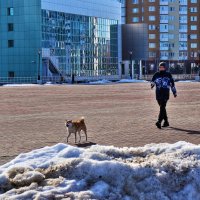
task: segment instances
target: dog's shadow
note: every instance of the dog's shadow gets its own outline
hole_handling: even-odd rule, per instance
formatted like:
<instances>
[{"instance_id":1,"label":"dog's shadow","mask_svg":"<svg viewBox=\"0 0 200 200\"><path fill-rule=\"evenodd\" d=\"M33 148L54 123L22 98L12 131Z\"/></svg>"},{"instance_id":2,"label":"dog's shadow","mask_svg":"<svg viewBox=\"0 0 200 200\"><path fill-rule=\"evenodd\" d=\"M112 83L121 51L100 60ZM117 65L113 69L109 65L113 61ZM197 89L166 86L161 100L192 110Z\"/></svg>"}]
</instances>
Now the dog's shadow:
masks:
<instances>
[{"instance_id":1,"label":"dog's shadow","mask_svg":"<svg viewBox=\"0 0 200 200\"><path fill-rule=\"evenodd\" d=\"M84 143L80 143L74 144L75 146L84 148L94 146L92 145L96 145L96 143L90 142L86 142Z\"/></svg>"}]
</instances>

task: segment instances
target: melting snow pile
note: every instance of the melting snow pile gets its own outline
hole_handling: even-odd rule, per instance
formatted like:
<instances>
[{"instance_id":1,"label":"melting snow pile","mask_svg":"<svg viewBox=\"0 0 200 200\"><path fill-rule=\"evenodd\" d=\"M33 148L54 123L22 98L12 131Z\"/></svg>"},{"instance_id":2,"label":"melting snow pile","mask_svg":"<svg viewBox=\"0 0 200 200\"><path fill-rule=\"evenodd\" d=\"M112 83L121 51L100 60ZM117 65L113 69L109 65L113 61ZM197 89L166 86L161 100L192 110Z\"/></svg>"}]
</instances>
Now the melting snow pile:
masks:
<instances>
[{"instance_id":1,"label":"melting snow pile","mask_svg":"<svg viewBox=\"0 0 200 200\"><path fill-rule=\"evenodd\" d=\"M38 86L38 84L4 84L3 87L33 87Z\"/></svg>"},{"instance_id":2,"label":"melting snow pile","mask_svg":"<svg viewBox=\"0 0 200 200\"><path fill-rule=\"evenodd\" d=\"M175 144L152 144L137 148L119 148L99 146L93 146L87 149L83 149L63 144L58 144L52 147L47 147L24 154L19 155L17 158L0 168L0 199L18 200L23 200L32 199L36 200L55 199L80 199L85 200L89 199L110 200L200 200L200 146L195 145L183 142L179 142Z\"/></svg>"},{"instance_id":3,"label":"melting snow pile","mask_svg":"<svg viewBox=\"0 0 200 200\"><path fill-rule=\"evenodd\" d=\"M103 79L104 80L94 81L89 82L89 84L94 85L102 85L112 83L111 81Z\"/></svg>"},{"instance_id":4,"label":"melting snow pile","mask_svg":"<svg viewBox=\"0 0 200 200\"><path fill-rule=\"evenodd\" d=\"M144 80L130 79L120 79L122 80L118 81L118 83L144 83L149 82Z\"/></svg>"},{"instance_id":5,"label":"melting snow pile","mask_svg":"<svg viewBox=\"0 0 200 200\"><path fill-rule=\"evenodd\" d=\"M177 82L184 83L193 83L197 81L194 80L182 80Z\"/></svg>"}]
</instances>

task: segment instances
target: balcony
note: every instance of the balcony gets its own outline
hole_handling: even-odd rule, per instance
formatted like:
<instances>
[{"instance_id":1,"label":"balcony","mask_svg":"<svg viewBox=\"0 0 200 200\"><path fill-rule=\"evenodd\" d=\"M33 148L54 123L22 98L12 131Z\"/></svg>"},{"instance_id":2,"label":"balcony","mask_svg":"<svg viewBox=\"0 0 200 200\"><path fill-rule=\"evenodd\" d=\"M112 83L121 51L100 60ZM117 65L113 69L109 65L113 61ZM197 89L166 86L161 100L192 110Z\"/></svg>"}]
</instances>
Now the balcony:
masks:
<instances>
[{"instance_id":1,"label":"balcony","mask_svg":"<svg viewBox=\"0 0 200 200\"><path fill-rule=\"evenodd\" d=\"M179 50L182 51L187 51L189 49L186 47L179 47Z\"/></svg>"},{"instance_id":2,"label":"balcony","mask_svg":"<svg viewBox=\"0 0 200 200\"><path fill-rule=\"evenodd\" d=\"M163 1L161 0L160 3L160 5L169 5L169 4L168 0Z\"/></svg>"},{"instance_id":3,"label":"balcony","mask_svg":"<svg viewBox=\"0 0 200 200\"><path fill-rule=\"evenodd\" d=\"M160 41L169 41L169 38L167 37L162 37L161 36Z\"/></svg>"},{"instance_id":4,"label":"balcony","mask_svg":"<svg viewBox=\"0 0 200 200\"><path fill-rule=\"evenodd\" d=\"M187 15L188 11L186 10L182 10L184 11L179 11L179 14L183 15Z\"/></svg>"},{"instance_id":5,"label":"balcony","mask_svg":"<svg viewBox=\"0 0 200 200\"><path fill-rule=\"evenodd\" d=\"M169 13L169 11L167 10L160 10L160 14L162 15L163 14L164 15L168 15Z\"/></svg>"},{"instance_id":6,"label":"balcony","mask_svg":"<svg viewBox=\"0 0 200 200\"><path fill-rule=\"evenodd\" d=\"M161 18L160 23L168 24L169 22L169 20L167 19L162 19Z\"/></svg>"},{"instance_id":7,"label":"balcony","mask_svg":"<svg viewBox=\"0 0 200 200\"><path fill-rule=\"evenodd\" d=\"M189 40L186 38L179 38L179 41L182 42L187 42Z\"/></svg>"},{"instance_id":8,"label":"balcony","mask_svg":"<svg viewBox=\"0 0 200 200\"><path fill-rule=\"evenodd\" d=\"M164 51L169 50L169 47L160 47L161 52L163 49Z\"/></svg>"},{"instance_id":9,"label":"balcony","mask_svg":"<svg viewBox=\"0 0 200 200\"><path fill-rule=\"evenodd\" d=\"M160 59L163 60L168 60L170 58L167 56L160 56Z\"/></svg>"},{"instance_id":10,"label":"balcony","mask_svg":"<svg viewBox=\"0 0 200 200\"><path fill-rule=\"evenodd\" d=\"M187 29L179 29L179 32L182 33L187 33Z\"/></svg>"}]
</instances>

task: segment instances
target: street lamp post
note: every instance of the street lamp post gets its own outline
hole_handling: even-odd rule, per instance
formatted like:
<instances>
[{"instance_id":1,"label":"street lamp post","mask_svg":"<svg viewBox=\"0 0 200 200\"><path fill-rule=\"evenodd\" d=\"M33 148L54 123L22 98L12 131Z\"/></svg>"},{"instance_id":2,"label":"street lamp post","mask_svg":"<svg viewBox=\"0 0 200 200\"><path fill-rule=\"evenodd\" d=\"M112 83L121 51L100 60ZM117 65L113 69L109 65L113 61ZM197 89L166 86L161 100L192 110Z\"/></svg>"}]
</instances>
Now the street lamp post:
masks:
<instances>
[{"instance_id":1,"label":"street lamp post","mask_svg":"<svg viewBox=\"0 0 200 200\"><path fill-rule=\"evenodd\" d=\"M130 74L132 80L134 77L134 72L133 59L133 52L131 51L129 52L130 60Z\"/></svg>"},{"instance_id":2,"label":"street lamp post","mask_svg":"<svg viewBox=\"0 0 200 200\"><path fill-rule=\"evenodd\" d=\"M41 54L41 50L38 50L38 81L39 83L41 79L40 74L40 66Z\"/></svg>"},{"instance_id":3,"label":"street lamp post","mask_svg":"<svg viewBox=\"0 0 200 200\"><path fill-rule=\"evenodd\" d=\"M74 84L75 82L75 77L74 70L74 66L72 64L71 71L71 84Z\"/></svg>"},{"instance_id":4,"label":"street lamp post","mask_svg":"<svg viewBox=\"0 0 200 200\"><path fill-rule=\"evenodd\" d=\"M124 63L120 62L120 68L119 72L120 71L121 78L122 80L123 73L122 68L122 64Z\"/></svg>"}]
</instances>

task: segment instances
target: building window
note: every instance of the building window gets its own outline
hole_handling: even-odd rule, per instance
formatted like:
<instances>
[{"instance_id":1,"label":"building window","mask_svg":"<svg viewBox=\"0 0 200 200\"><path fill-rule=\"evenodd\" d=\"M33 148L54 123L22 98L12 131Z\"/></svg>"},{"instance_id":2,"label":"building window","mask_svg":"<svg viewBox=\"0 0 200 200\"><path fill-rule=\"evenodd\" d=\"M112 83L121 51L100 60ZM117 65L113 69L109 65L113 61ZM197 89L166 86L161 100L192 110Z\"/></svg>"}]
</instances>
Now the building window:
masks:
<instances>
[{"instance_id":1,"label":"building window","mask_svg":"<svg viewBox=\"0 0 200 200\"><path fill-rule=\"evenodd\" d=\"M168 24L160 24L160 32L168 32L169 29Z\"/></svg>"},{"instance_id":2,"label":"building window","mask_svg":"<svg viewBox=\"0 0 200 200\"><path fill-rule=\"evenodd\" d=\"M133 17L132 21L133 19L133 22L139 22L139 17Z\"/></svg>"},{"instance_id":3,"label":"building window","mask_svg":"<svg viewBox=\"0 0 200 200\"><path fill-rule=\"evenodd\" d=\"M9 48L14 47L14 40L8 40L8 46Z\"/></svg>"},{"instance_id":4,"label":"building window","mask_svg":"<svg viewBox=\"0 0 200 200\"><path fill-rule=\"evenodd\" d=\"M197 43L191 43L191 48L197 48Z\"/></svg>"},{"instance_id":5,"label":"building window","mask_svg":"<svg viewBox=\"0 0 200 200\"><path fill-rule=\"evenodd\" d=\"M149 48L156 48L156 44L154 43L149 43Z\"/></svg>"},{"instance_id":6,"label":"building window","mask_svg":"<svg viewBox=\"0 0 200 200\"><path fill-rule=\"evenodd\" d=\"M180 24L179 29L180 32L187 32L188 26L184 24Z\"/></svg>"},{"instance_id":7,"label":"building window","mask_svg":"<svg viewBox=\"0 0 200 200\"><path fill-rule=\"evenodd\" d=\"M191 34L190 36L189 34L189 39L197 39L197 34Z\"/></svg>"},{"instance_id":8,"label":"building window","mask_svg":"<svg viewBox=\"0 0 200 200\"><path fill-rule=\"evenodd\" d=\"M132 0L133 5L134 4L138 4L139 2L139 0Z\"/></svg>"},{"instance_id":9,"label":"building window","mask_svg":"<svg viewBox=\"0 0 200 200\"><path fill-rule=\"evenodd\" d=\"M8 23L8 31L10 32L14 31L14 24L12 23Z\"/></svg>"},{"instance_id":10,"label":"building window","mask_svg":"<svg viewBox=\"0 0 200 200\"><path fill-rule=\"evenodd\" d=\"M132 11L134 13L139 13L139 8L133 8Z\"/></svg>"},{"instance_id":11,"label":"building window","mask_svg":"<svg viewBox=\"0 0 200 200\"><path fill-rule=\"evenodd\" d=\"M156 6L149 6L149 12L152 12L156 10L155 7Z\"/></svg>"},{"instance_id":12,"label":"building window","mask_svg":"<svg viewBox=\"0 0 200 200\"><path fill-rule=\"evenodd\" d=\"M190 10L190 12L195 13L197 12L197 7L191 7Z\"/></svg>"},{"instance_id":13,"label":"building window","mask_svg":"<svg viewBox=\"0 0 200 200\"><path fill-rule=\"evenodd\" d=\"M9 7L8 9L7 7L7 15L9 16L13 16L14 14L14 8L13 7Z\"/></svg>"},{"instance_id":14,"label":"building window","mask_svg":"<svg viewBox=\"0 0 200 200\"><path fill-rule=\"evenodd\" d=\"M149 34L149 39L156 39L156 35L154 34Z\"/></svg>"},{"instance_id":15,"label":"building window","mask_svg":"<svg viewBox=\"0 0 200 200\"><path fill-rule=\"evenodd\" d=\"M192 16L190 17L191 21L197 21L197 16Z\"/></svg>"},{"instance_id":16,"label":"building window","mask_svg":"<svg viewBox=\"0 0 200 200\"><path fill-rule=\"evenodd\" d=\"M191 30L197 30L197 25L191 25Z\"/></svg>"},{"instance_id":17,"label":"building window","mask_svg":"<svg viewBox=\"0 0 200 200\"><path fill-rule=\"evenodd\" d=\"M9 71L8 74L9 79L10 78L14 78L15 76L15 72L13 71Z\"/></svg>"},{"instance_id":18,"label":"building window","mask_svg":"<svg viewBox=\"0 0 200 200\"><path fill-rule=\"evenodd\" d=\"M180 23L187 23L187 15L183 15L181 17L180 15L179 21L180 19Z\"/></svg>"},{"instance_id":19,"label":"building window","mask_svg":"<svg viewBox=\"0 0 200 200\"><path fill-rule=\"evenodd\" d=\"M149 55L149 57L152 57L150 58L154 57L155 59L156 55L156 52L151 52L150 50Z\"/></svg>"},{"instance_id":20,"label":"building window","mask_svg":"<svg viewBox=\"0 0 200 200\"><path fill-rule=\"evenodd\" d=\"M180 6L179 9L180 14L187 14L188 8L187 6Z\"/></svg>"},{"instance_id":21,"label":"building window","mask_svg":"<svg viewBox=\"0 0 200 200\"><path fill-rule=\"evenodd\" d=\"M175 11L175 7L169 7L169 11L174 12Z\"/></svg>"},{"instance_id":22,"label":"building window","mask_svg":"<svg viewBox=\"0 0 200 200\"><path fill-rule=\"evenodd\" d=\"M155 21L156 19L156 17L154 16L149 16L149 21Z\"/></svg>"},{"instance_id":23,"label":"building window","mask_svg":"<svg viewBox=\"0 0 200 200\"><path fill-rule=\"evenodd\" d=\"M160 36L160 40L164 41L168 41L169 37L169 34L167 33L161 33Z\"/></svg>"},{"instance_id":24,"label":"building window","mask_svg":"<svg viewBox=\"0 0 200 200\"><path fill-rule=\"evenodd\" d=\"M149 25L149 30L156 30L156 26L154 25Z\"/></svg>"}]
</instances>

